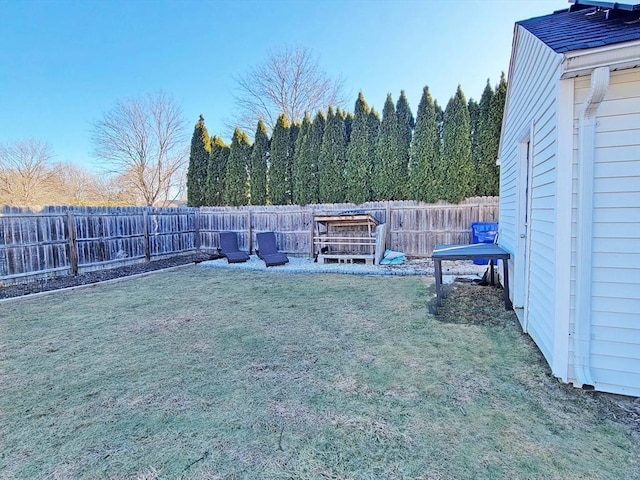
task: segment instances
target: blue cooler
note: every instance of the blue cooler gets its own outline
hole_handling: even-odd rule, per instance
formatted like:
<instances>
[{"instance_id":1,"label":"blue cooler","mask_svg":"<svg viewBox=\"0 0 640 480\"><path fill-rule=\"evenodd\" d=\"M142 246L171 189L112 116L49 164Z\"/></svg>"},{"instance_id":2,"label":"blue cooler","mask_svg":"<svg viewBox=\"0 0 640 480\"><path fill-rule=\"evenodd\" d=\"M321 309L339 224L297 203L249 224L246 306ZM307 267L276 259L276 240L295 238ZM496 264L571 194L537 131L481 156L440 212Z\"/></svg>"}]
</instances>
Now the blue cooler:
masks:
<instances>
[{"instance_id":1,"label":"blue cooler","mask_svg":"<svg viewBox=\"0 0 640 480\"><path fill-rule=\"evenodd\" d=\"M472 236L472 244L483 243L488 243L493 244L498 233L498 222L475 222L471 224ZM489 259L476 259L473 264L480 265L488 264Z\"/></svg>"}]
</instances>

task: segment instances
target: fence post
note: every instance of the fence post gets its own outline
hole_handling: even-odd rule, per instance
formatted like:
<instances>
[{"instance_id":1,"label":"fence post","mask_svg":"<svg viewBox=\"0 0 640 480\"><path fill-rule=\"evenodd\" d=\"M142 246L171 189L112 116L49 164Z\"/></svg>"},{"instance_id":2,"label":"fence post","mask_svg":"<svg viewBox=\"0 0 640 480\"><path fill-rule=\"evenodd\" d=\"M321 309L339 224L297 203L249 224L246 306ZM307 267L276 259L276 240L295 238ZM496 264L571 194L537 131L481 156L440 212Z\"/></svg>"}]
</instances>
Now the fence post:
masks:
<instances>
[{"instance_id":1,"label":"fence post","mask_svg":"<svg viewBox=\"0 0 640 480\"><path fill-rule=\"evenodd\" d=\"M194 246L197 252L200 252L201 245L200 232L200 209L198 206L195 210L194 225L195 230L194 235L195 235L194 242Z\"/></svg>"},{"instance_id":2,"label":"fence post","mask_svg":"<svg viewBox=\"0 0 640 480\"><path fill-rule=\"evenodd\" d=\"M251 254L252 250L252 223L251 225L252 220L251 209L249 208L247 212L247 219L248 241L247 243L248 247L248 253Z\"/></svg>"},{"instance_id":3,"label":"fence post","mask_svg":"<svg viewBox=\"0 0 640 480\"><path fill-rule=\"evenodd\" d=\"M387 225L385 238L386 248L391 248L391 206L390 201L386 201L385 220L385 222Z\"/></svg>"},{"instance_id":4,"label":"fence post","mask_svg":"<svg viewBox=\"0 0 640 480\"><path fill-rule=\"evenodd\" d=\"M146 207L143 211L143 238L144 246L145 260L149 263L151 258L150 251L149 235L148 218L148 211Z\"/></svg>"},{"instance_id":5,"label":"fence post","mask_svg":"<svg viewBox=\"0 0 640 480\"><path fill-rule=\"evenodd\" d=\"M74 214L69 210L67 213L68 245L69 245L69 259L70 263L71 275L76 276L78 273L78 262L77 239L75 221Z\"/></svg>"},{"instance_id":6,"label":"fence post","mask_svg":"<svg viewBox=\"0 0 640 480\"><path fill-rule=\"evenodd\" d=\"M310 212L310 236L309 238L310 240L309 244L310 248L310 256L313 257L315 256L314 240L315 230L315 210L312 208Z\"/></svg>"}]
</instances>

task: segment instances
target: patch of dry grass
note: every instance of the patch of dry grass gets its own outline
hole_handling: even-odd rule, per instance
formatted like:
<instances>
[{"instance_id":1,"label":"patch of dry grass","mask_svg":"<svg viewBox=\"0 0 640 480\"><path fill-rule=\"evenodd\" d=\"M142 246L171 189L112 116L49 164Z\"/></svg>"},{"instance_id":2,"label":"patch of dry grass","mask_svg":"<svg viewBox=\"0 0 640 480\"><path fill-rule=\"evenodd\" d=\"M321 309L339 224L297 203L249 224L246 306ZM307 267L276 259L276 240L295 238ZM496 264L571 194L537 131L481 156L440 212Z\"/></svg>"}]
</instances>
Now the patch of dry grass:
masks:
<instances>
[{"instance_id":1,"label":"patch of dry grass","mask_svg":"<svg viewBox=\"0 0 640 480\"><path fill-rule=\"evenodd\" d=\"M431 286L418 277L386 278L223 271L193 267L123 283L6 304L0 307L1 422L0 471L1 478L396 479L538 478L542 479L639 478L638 448L629 429L602 416L593 395L558 384L551 378L537 350L520 332L511 312L504 312L501 296L485 288L472 303L487 317L476 322L471 304L457 311L448 300L437 319L426 312ZM455 293L470 299L475 291Z\"/></svg>"}]
</instances>

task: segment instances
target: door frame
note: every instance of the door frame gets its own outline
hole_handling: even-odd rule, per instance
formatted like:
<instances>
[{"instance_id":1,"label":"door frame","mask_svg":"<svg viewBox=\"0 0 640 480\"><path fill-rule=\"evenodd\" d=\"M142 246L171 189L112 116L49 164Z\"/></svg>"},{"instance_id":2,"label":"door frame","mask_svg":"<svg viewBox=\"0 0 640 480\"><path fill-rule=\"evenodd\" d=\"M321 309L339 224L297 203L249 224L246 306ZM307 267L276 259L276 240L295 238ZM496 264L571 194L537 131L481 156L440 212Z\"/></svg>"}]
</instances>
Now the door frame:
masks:
<instances>
[{"instance_id":1,"label":"door frame","mask_svg":"<svg viewBox=\"0 0 640 480\"><path fill-rule=\"evenodd\" d=\"M515 285L513 297L514 308L523 310L523 316L520 320L524 332L528 332L528 318L530 282L530 260L532 196L532 187L534 156L534 136L535 122L532 121L529 128L521 135L518 145L518 154L519 176L517 223L516 233L517 237L517 245L514 266Z\"/></svg>"}]
</instances>

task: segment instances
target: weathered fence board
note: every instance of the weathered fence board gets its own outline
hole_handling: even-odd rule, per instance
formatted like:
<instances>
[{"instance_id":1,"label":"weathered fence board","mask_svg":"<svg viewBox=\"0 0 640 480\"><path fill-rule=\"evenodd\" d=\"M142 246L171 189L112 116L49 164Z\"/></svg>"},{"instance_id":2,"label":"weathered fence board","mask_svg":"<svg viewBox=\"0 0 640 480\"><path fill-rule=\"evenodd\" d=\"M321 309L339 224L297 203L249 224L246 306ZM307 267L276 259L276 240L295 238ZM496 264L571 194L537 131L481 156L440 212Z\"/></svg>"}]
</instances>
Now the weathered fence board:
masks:
<instances>
[{"instance_id":1,"label":"weathered fence board","mask_svg":"<svg viewBox=\"0 0 640 480\"><path fill-rule=\"evenodd\" d=\"M28 276L32 272L40 272L53 273L69 269L70 265L67 250L68 242L67 219L66 214L59 214L51 216L45 215L15 214L9 217L1 217L0 234L0 259L0 276L6 276L10 275L18 277Z\"/></svg>"},{"instance_id":2,"label":"weathered fence board","mask_svg":"<svg viewBox=\"0 0 640 480\"><path fill-rule=\"evenodd\" d=\"M345 203L296 206L215 207L162 209L139 207L48 207L39 212L5 206L0 214L0 282L9 283L50 276L74 274L98 269L115 267L199 250L214 251L219 247L219 232L232 231L238 234L240 248L253 253L257 247L256 234L274 230L279 249L290 255L313 256L314 215L350 212L365 212L374 215L379 222L386 224L386 247L402 252L411 257L429 257L436 244L462 244L471 242L471 223L481 221L498 221L498 197L471 198L459 205L441 204L425 204L413 201L371 202L359 205Z\"/></svg>"},{"instance_id":3,"label":"weathered fence board","mask_svg":"<svg viewBox=\"0 0 640 480\"><path fill-rule=\"evenodd\" d=\"M0 282L9 283L44 277L73 274L143 262L151 259L195 251L197 209L147 209L139 207L126 208L80 207L49 207L37 214L25 209L5 208L0 216Z\"/></svg>"}]
</instances>

